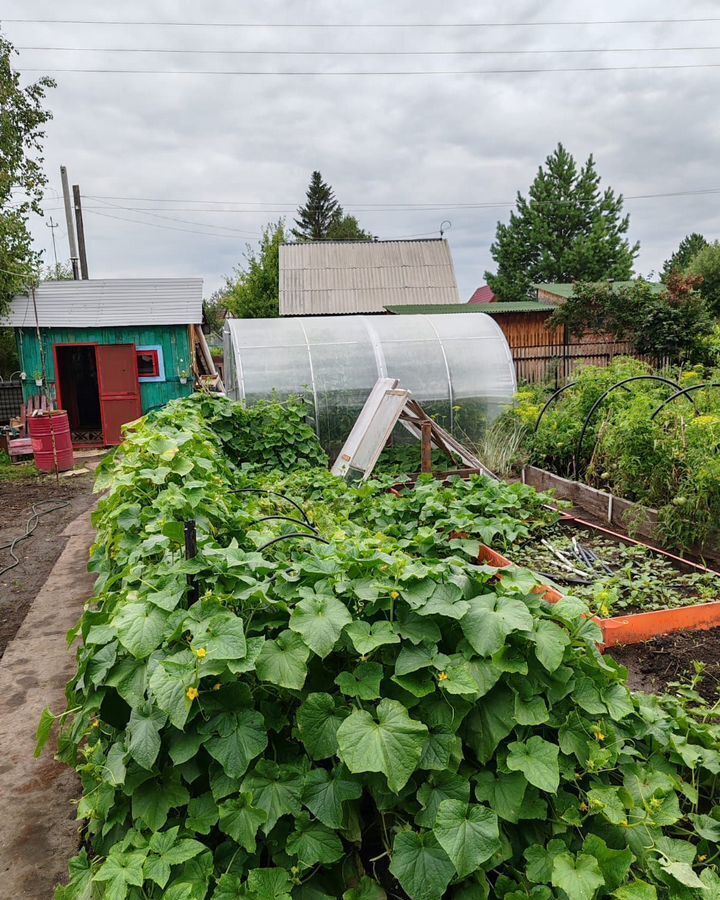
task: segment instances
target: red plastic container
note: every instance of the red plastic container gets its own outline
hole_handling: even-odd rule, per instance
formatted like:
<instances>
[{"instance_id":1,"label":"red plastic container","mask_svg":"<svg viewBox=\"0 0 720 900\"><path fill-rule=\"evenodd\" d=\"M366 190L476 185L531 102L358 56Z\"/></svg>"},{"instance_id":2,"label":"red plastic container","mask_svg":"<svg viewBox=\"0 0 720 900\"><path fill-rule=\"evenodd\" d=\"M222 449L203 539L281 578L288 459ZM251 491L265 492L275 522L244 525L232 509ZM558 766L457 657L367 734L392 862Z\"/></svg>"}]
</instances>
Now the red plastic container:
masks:
<instances>
[{"instance_id":1,"label":"red plastic container","mask_svg":"<svg viewBox=\"0 0 720 900\"><path fill-rule=\"evenodd\" d=\"M28 421L34 459L39 470L46 472L63 471L72 469L74 465L74 459L67 411L61 410L45 411L42 415L28 417Z\"/></svg>"}]
</instances>

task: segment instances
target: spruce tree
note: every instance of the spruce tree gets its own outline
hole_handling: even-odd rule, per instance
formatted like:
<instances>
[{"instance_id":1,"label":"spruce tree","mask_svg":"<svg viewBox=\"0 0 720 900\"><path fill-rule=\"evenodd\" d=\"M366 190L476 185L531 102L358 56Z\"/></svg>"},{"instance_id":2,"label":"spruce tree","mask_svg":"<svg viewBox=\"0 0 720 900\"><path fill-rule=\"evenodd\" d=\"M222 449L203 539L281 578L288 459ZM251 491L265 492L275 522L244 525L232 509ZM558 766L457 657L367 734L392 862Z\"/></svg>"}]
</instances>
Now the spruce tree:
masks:
<instances>
[{"instance_id":1,"label":"spruce tree","mask_svg":"<svg viewBox=\"0 0 720 900\"><path fill-rule=\"evenodd\" d=\"M661 281L666 282L669 275L675 272L683 272L689 265L695 256L709 244L704 236L698 233L692 233L684 238L680 243L677 250L664 263L661 274Z\"/></svg>"},{"instance_id":2,"label":"spruce tree","mask_svg":"<svg viewBox=\"0 0 720 900\"><path fill-rule=\"evenodd\" d=\"M320 172L314 170L306 195L306 204L298 209L298 218L294 221L297 227L292 229L292 234L295 239L301 241L351 241L376 240L374 236L360 227L356 217L345 213L335 197L332 188L323 181Z\"/></svg>"},{"instance_id":3,"label":"spruce tree","mask_svg":"<svg viewBox=\"0 0 720 900\"><path fill-rule=\"evenodd\" d=\"M526 198L518 192L515 210L511 213L509 225L498 223L495 241L491 246L491 254L497 265L497 273L485 272L486 280L500 301L518 301L530 299L532 283L616 280L627 280L632 276L633 261L639 249L639 243L631 246L625 236L629 227L629 216L622 216L623 198L608 188L602 190L592 154L580 169L571 154L559 143L556 149L539 169Z\"/></svg>"},{"instance_id":4,"label":"spruce tree","mask_svg":"<svg viewBox=\"0 0 720 900\"><path fill-rule=\"evenodd\" d=\"M335 219L339 206L332 189L323 179L319 171L313 171L307 191L305 204L298 209L298 218L294 220L297 227L292 229L293 236L298 240L327 240L329 230Z\"/></svg>"}]
</instances>

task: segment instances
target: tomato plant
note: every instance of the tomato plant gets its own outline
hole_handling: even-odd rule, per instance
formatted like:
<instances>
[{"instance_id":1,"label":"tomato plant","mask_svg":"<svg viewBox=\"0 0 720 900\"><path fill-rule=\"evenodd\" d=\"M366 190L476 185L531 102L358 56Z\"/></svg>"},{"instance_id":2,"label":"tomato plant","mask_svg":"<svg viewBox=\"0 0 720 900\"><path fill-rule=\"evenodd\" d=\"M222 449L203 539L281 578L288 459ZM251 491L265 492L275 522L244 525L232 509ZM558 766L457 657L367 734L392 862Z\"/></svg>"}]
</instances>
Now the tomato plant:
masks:
<instances>
[{"instance_id":1,"label":"tomato plant","mask_svg":"<svg viewBox=\"0 0 720 900\"><path fill-rule=\"evenodd\" d=\"M57 723L59 757L76 768L84 789L77 808L86 842L57 898L204 900L333 900L520 898L591 898L710 897L720 890L715 864L720 827L716 788L720 768L719 727L711 712L680 700L628 692L625 670L596 650L600 634L582 602L568 598L552 606L531 591L537 580L528 570L513 568L498 579L495 568L474 564L464 545L449 546L451 524L468 530L477 516L497 540L509 540L547 515L531 490L474 480L441 486L427 481L398 498L389 498L381 482L351 487L312 466L318 446L299 419L301 441L264 433L286 420L285 408L271 402L254 413L224 401L193 398L175 402L129 429L124 445L101 467L92 568L98 575L95 595L71 637L80 639L77 672L67 689L68 709L56 717L46 710L38 732L40 748ZM190 518L197 524L198 554L185 559L182 524ZM299 508L267 491L283 492Z\"/></svg>"}]
</instances>

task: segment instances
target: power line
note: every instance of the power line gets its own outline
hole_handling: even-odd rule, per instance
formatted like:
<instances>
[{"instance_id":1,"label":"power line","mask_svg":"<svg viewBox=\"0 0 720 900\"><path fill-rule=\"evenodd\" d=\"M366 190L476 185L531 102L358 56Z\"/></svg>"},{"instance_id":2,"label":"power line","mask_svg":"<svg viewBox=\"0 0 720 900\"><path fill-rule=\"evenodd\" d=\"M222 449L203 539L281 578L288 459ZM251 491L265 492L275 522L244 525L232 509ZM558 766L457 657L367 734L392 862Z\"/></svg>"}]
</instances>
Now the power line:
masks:
<instances>
[{"instance_id":1,"label":"power line","mask_svg":"<svg viewBox=\"0 0 720 900\"><path fill-rule=\"evenodd\" d=\"M587 72L671 70L720 68L720 63L689 63L683 64L641 65L627 66L599 66L581 67L465 70L426 70L404 71L400 70L376 71L287 71L237 70L168 70L146 69L68 68L49 66L41 68L18 68L17 72L36 73L40 72L102 74L233 76L315 77L426 76L450 75L455 76L467 75L472 76L512 74L574 73Z\"/></svg>"},{"instance_id":2,"label":"power line","mask_svg":"<svg viewBox=\"0 0 720 900\"><path fill-rule=\"evenodd\" d=\"M446 22L368 23L336 23L316 22L312 23L244 22L204 22L141 20L98 20L23 18L4 18L4 23L33 24L52 24L118 26L206 27L240 28L327 29L365 29L444 28L544 27L610 25L708 23L720 21L720 17L708 17L684 18L647 19L583 20L531 21L491 21L450 23Z\"/></svg>"},{"instance_id":3,"label":"power line","mask_svg":"<svg viewBox=\"0 0 720 900\"><path fill-rule=\"evenodd\" d=\"M169 230L178 231L205 236L228 239L235 239L233 235L218 234L217 232L205 232L165 225L158 223L123 217L103 212L94 209L88 210L91 214L121 221ZM258 237L259 235L253 233L252 237Z\"/></svg>"},{"instance_id":4,"label":"power line","mask_svg":"<svg viewBox=\"0 0 720 900\"><path fill-rule=\"evenodd\" d=\"M179 222L180 223L232 232L245 236L255 237L257 233L226 226L213 224L182 219L174 216L161 215L156 212L136 207L128 207L119 205L105 201L103 207L108 208L139 212L145 215L160 219ZM86 209L92 210L96 207L86 207Z\"/></svg>"},{"instance_id":5,"label":"power line","mask_svg":"<svg viewBox=\"0 0 720 900\"><path fill-rule=\"evenodd\" d=\"M297 209L297 201L276 202L262 201L195 199L185 197L179 198L135 197L112 195L91 195L83 194L84 198L97 201L118 200L130 202L218 204L253 206L257 209L221 209L188 207L183 211L232 213L243 212L278 212ZM384 211L397 208L402 211L423 210L431 211L446 209L478 209L514 206L516 200L473 203L438 202L418 203L394 203L386 202L375 204L366 202L356 203L343 203L344 208L366 211ZM623 195L624 200L637 200L719 194L720 187L649 193L633 195ZM180 211L175 207L165 208L160 206L159 210ZM122 207L131 210L136 209L131 207Z\"/></svg>"},{"instance_id":6,"label":"power line","mask_svg":"<svg viewBox=\"0 0 720 900\"><path fill-rule=\"evenodd\" d=\"M614 53L697 52L720 50L720 46L664 47L588 48L531 49L429 50L255 50L178 48L94 47L25 46L15 48L23 51L74 52L135 53L166 54L219 55L241 56L246 55L311 56L405 56L506 55L577 54Z\"/></svg>"}]
</instances>

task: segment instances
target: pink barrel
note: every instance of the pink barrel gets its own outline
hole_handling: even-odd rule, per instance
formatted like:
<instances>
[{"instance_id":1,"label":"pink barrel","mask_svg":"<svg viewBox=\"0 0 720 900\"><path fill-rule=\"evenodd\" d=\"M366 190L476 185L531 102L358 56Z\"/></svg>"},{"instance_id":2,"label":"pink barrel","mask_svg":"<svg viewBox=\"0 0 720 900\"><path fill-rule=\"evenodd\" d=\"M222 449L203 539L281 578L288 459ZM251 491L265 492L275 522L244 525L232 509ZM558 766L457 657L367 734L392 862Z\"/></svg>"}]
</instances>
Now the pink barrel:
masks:
<instances>
[{"instance_id":1,"label":"pink barrel","mask_svg":"<svg viewBox=\"0 0 720 900\"><path fill-rule=\"evenodd\" d=\"M74 460L67 412L63 410L47 411L38 416L30 416L28 420L34 458L38 469L45 472L64 471L74 468Z\"/></svg>"}]
</instances>

